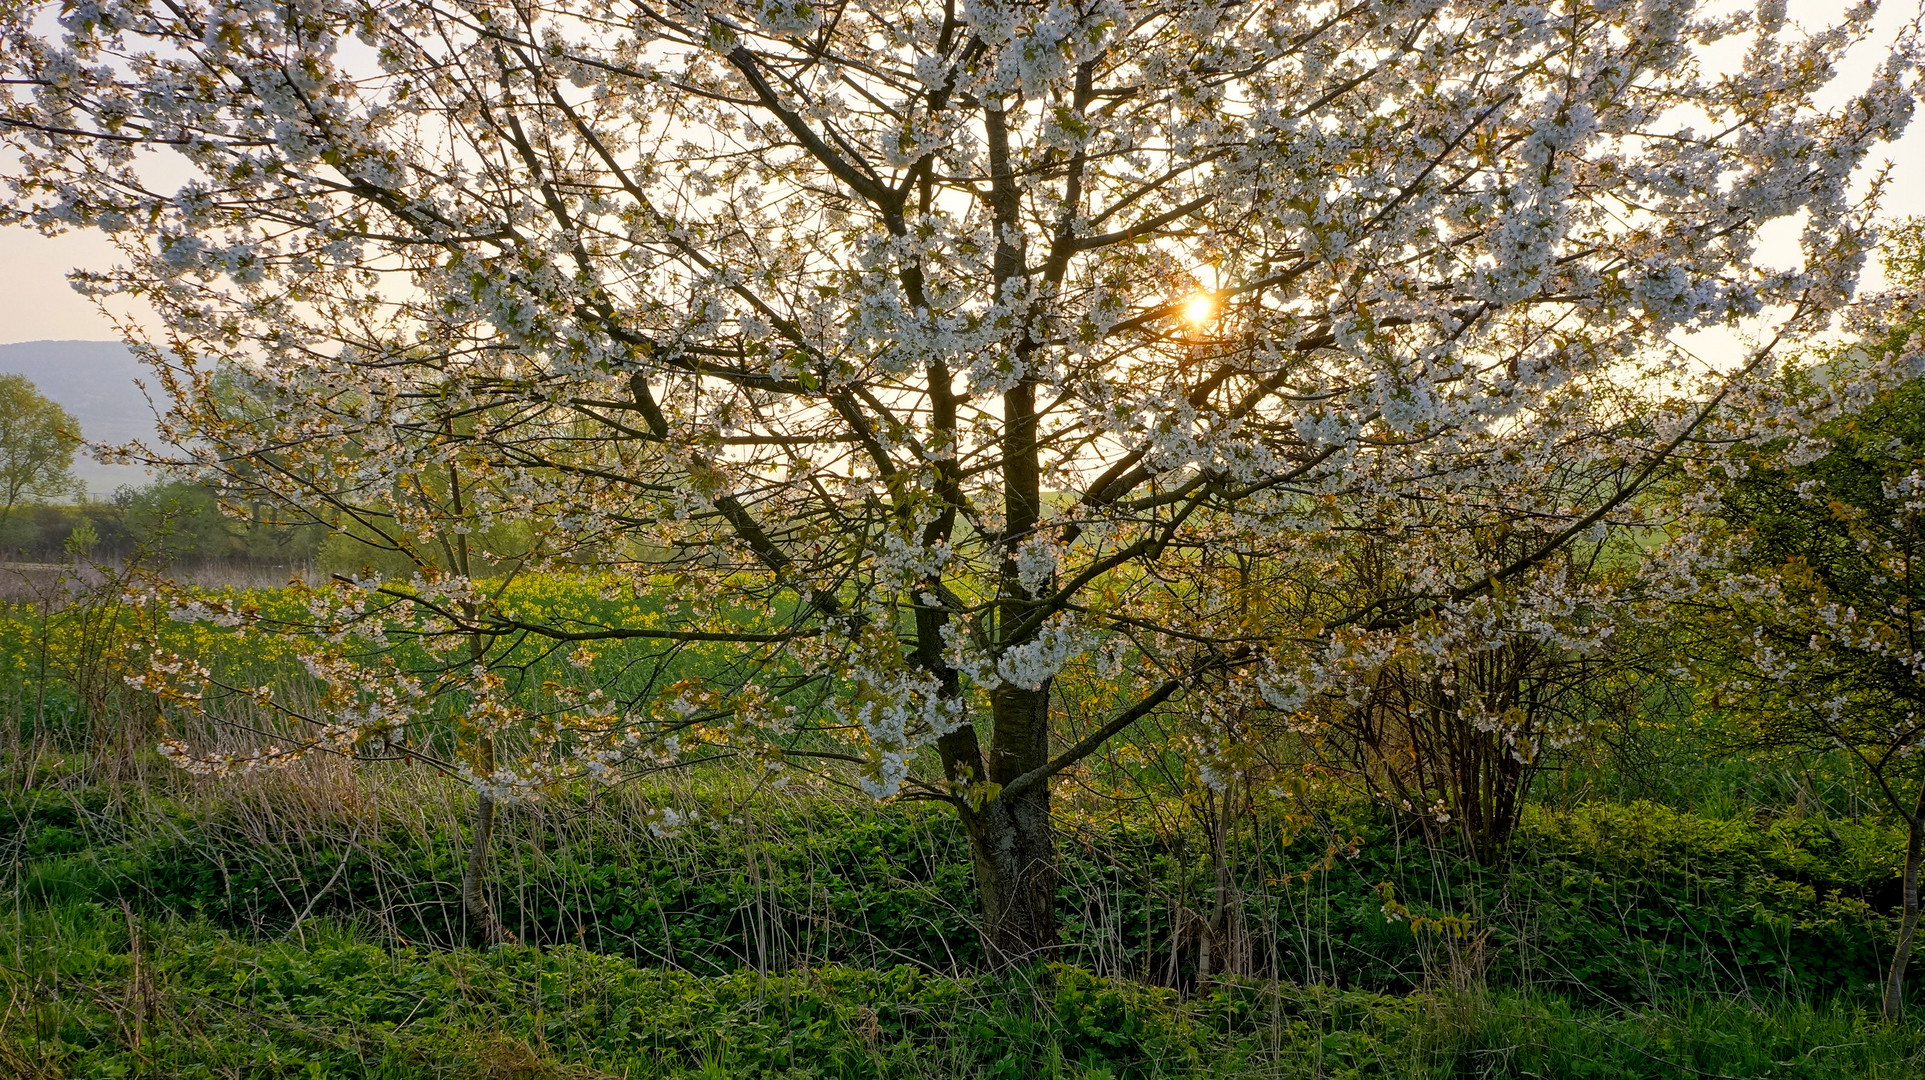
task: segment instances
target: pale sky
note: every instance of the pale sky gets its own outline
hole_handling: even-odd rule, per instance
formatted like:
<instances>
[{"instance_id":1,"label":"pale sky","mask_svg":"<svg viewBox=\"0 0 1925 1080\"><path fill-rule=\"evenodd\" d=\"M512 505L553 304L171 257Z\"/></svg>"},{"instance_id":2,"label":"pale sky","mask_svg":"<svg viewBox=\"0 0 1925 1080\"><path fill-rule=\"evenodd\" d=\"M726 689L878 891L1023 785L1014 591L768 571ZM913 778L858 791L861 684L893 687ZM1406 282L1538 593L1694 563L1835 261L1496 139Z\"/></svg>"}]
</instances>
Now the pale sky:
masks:
<instances>
[{"instance_id":1,"label":"pale sky","mask_svg":"<svg viewBox=\"0 0 1925 1080\"><path fill-rule=\"evenodd\" d=\"M82 231L49 239L21 227L0 227L0 343L55 339L114 340L120 336L92 302L74 292L66 280L65 273L74 268L102 268L118 262L113 247L98 233ZM1894 163L1894 178L1884 209L1891 216L1925 215L1925 108L1923 104L1902 142L1874 151ZM1872 67L1878 42L1889 42L1918 9L1906 0L1885 0L1878 17L1875 42L1863 48L1863 63L1856 54L1845 64L1845 84L1861 83ZM1793 21L1813 27L1834 21L1856 0L1792 0L1790 11ZM1774 246L1795 253L1796 228L1787 223L1772 234L1761 254L1768 259Z\"/></svg>"}]
</instances>

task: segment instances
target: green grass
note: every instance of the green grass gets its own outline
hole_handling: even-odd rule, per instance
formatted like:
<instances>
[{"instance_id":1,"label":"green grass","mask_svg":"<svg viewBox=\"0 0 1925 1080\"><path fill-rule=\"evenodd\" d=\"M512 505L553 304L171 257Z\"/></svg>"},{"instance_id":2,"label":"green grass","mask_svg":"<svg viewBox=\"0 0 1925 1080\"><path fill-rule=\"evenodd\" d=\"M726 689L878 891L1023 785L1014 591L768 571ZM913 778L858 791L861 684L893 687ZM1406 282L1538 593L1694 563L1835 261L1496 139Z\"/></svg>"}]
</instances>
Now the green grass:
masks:
<instances>
[{"instance_id":1,"label":"green grass","mask_svg":"<svg viewBox=\"0 0 1925 1080\"><path fill-rule=\"evenodd\" d=\"M1233 983L1189 997L1061 966L1004 978L938 976L916 970L827 967L764 977L749 971L703 977L570 947L439 951L378 948L338 925L312 924L301 941L251 942L201 923L140 919L84 902L15 910L0 922L0 974L11 1003L0 1022L0 1066L18 1075L85 1077L566 1077L696 1078L1235 1077L1909 1077L1925 1067L1925 1029L1887 1024L1846 1005L1706 999L1638 1010L1585 1009L1557 996L1474 992L1391 996L1282 983Z\"/></svg>"},{"instance_id":2,"label":"green grass","mask_svg":"<svg viewBox=\"0 0 1925 1080\"><path fill-rule=\"evenodd\" d=\"M1617 1008L1704 994L1872 1003L1891 945L1901 838L1886 828L1817 819L1715 820L1640 804L1530 813L1506 866L1480 867L1354 807L1316 829L1260 819L1229 849L1256 969L1296 981L1393 994L1463 981ZM577 790L503 812L494 871L496 906L509 930L532 945L572 945L704 976L837 965L966 974L980 966L968 853L945 808L880 804L813 790L763 793L740 805L741 776L719 766L655 789ZM163 772L146 785L51 787L0 795L0 860L13 867L2 880L27 903L93 902L272 938L322 918L354 925L383 945L463 943L458 897L468 793L452 782L397 768L385 772L284 774L210 785ZM1171 941L1209 901L1212 867L1194 839L1135 823L1069 822L1062 847L1065 961L1119 977L1186 985L1195 973L1195 937L1183 939L1172 966ZM637 808L666 802L703 816L676 836L653 836ZM1354 852L1326 858L1332 839L1357 841Z\"/></svg>"},{"instance_id":3,"label":"green grass","mask_svg":"<svg viewBox=\"0 0 1925 1080\"><path fill-rule=\"evenodd\" d=\"M1655 724L1651 753L1667 762L1662 785L1641 788L1607 762L1530 807L1504 866L1478 866L1332 787L1239 818L1225 849L1258 979L1196 985L1196 913L1209 909L1216 868L1191 808L1173 793L1119 805L1069 786L1061 799L1064 947L1056 966L1014 977L982 974L968 851L943 807L876 803L803 782L779 791L726 762L606 790L577 785L501 814L493 880L497 911L524 944L487 953L464 949L458 883L473 792L424 768L320 765L209 784L157 764L134 733L102 738L118 697L87 698L77 680L30 685L21 621L0 622L0 680L28 750L0 765L0 1078L11 1077L1307 1077L1895 1077L1925 1074L1925 1027L1882 1023L1870 1012L1891 944L1901 842L1842 781L1690 752L1704 732ZM612 602L578 583L531 589L525 601L599 612ZM241 650L222 660L249 677L272 678L285 659ZM646 811L667 805L695 822L672 836L652 833ZM168 625L215 653L233 643L222 633Z\"/></svg>"}]
</instances>

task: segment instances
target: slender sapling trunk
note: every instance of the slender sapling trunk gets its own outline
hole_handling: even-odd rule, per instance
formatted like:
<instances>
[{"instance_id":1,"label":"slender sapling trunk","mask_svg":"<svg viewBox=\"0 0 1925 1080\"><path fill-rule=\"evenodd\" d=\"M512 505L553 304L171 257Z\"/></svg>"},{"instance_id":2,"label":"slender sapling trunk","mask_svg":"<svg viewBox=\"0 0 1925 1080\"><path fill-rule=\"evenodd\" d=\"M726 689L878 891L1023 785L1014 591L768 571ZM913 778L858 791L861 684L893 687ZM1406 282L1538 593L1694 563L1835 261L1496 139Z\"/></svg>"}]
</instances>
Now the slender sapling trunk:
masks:
<instances>
[{"instance_id":1,"label":"slender sapling trunk","mask_svg":"<svg viewBox=\"0 0 1925 1080\"><path fill-rule=\"evenodd\" d=\"M1918 885L1921 859L1925 854L1925 782L1921 782L1916 803L1908 821L1908 841L1903 880L1903 915L1893 958L1887 978L1882 1006L1883 1015L1888 1020L1896 1020L1902 1017L1904 981L1920 914Z\"/></svg>"}]
</instances>

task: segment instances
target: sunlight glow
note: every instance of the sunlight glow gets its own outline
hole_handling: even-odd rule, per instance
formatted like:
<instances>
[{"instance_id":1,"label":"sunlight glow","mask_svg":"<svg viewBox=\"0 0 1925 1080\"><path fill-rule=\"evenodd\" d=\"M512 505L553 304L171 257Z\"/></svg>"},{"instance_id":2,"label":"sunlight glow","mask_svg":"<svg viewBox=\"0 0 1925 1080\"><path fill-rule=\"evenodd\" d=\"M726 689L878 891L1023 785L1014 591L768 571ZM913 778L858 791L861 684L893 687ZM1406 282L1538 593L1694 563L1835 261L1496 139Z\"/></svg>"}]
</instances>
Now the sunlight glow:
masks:
<instances>
[{"instance_id":1,"label":"sunlight glow","mask_svg":"<svg viewBox=\"0 0 1925 1080\"><path fill-rule=\"evenodd\" d=\"M1199 292L1189 297L1183 304L1183 319L1196 328L1204 327L1216 317L1218 305L1214 297L1207 293Z\"/></svg>"}]
</instances>

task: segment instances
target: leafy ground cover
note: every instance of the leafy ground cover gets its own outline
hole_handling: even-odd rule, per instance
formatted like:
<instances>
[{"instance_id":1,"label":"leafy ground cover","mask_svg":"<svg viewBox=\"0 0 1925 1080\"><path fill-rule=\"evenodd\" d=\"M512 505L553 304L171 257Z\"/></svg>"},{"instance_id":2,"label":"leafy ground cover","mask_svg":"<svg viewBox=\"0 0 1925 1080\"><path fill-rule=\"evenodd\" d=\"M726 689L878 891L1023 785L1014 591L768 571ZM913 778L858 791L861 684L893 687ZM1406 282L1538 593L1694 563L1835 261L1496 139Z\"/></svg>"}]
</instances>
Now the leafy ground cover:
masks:
<instances>
[{"instance_id":1,"label":"leafy ground cover","mask_svg":"<svg viewBox=\"0 0 1925 1080\"><path fill-rule=\"evenodd\" d=\"M1294 981L1397 994L1464 979L1522 992L1552 992L1597 1005L1641 1004L1692 993L1867 999L1889 952L1901 842L1889 828L1816 818L1713 820L1647 803L1532 812L1506 864L1484 868L1360 810L1318 828L1251 830L1232 859L1254 967ZM577 795L518 808L504 819L496 873L503 922L529 945L571 945L706 976L835 964L962 974L977 968L967 853L941 811L913 805L874 806L816 793L764 797L734 816L708 818L668 836L640 826L621 795ZM133 786L21 791L0 798L0 822L23 899L33 903L90 902L257 935L282 936L317 918L355 925L387 945L459 943L458 870L466 849L458 787L400 772L383 781L340 776L338 788L182 786L169 798ZM1063 959L1107 975L1187 985L1194 964L1185 935L1208 896L1211 862L1182 836L1108 821L1065 846L1064 910L1072 912ZM700 805L700 789L651 796Z\"/></svg>"},{"instance_id":2,"label":"leafy ground cover","mask_svg":"<svg viewBox=\"0 0 1925 1080\"><path fill-rule=\"evenodd\" d=\"M336 924L311 924L297 940L250 942L203 922L145 919L92 903L68 903L11 912L0 938L10 1005L0 1043L0 1065L17 1075L96 1077L577 1077L1335 1077L1557 1076L1562 1077L1907 1077L1925 1065L1925 1031L1882 1025L1852 1005L1710 999L1639 1010L1587 1009L1548 995L1441 991L1394 996L1275 982L1230 982L1189 997L1060 965L998 980L934 975L908 966L880 969L826 967L768 977L746 970L706 977L567 946L444 951L376 947Z\"/></svg>"},{"instance_id":3,"label":"leafy ground cover","mask_svg":"<svg viewBox=\"0 0 1925 1080\"><path fill-rule=\"evenodd\" d=\"M487 951L466 948L458 886L470 839L473 792L423 766L307 767L210 783L155 761L139 713L58 663L112 634L76 620L49 634L52 676L34 667L37 626L22 617L0 644L18 730L0 773L0 1076L45 1077L1233 1077L1900 1077L1925 1073L1925 1028L1876 1018L1877 985L1893 939L1903 835L1838 793L1756 800L1770 778L1749 762L1711 759L1667 768L1662 802L1592 776L1562 796L1532 803L1503 863L1484 866L1335 787L1249 809L1216 849L1180 790L1121 801L1082 785L1061 800L1065 944L1056 964L1014 976L983 976L967 852L949 814L925 804L878 802L805 780L779 789L753 766L718 763L612 788L573 787L502 811L495 840L494 905L519 944ZM1200 925L1227 886L1243 976L1199 978ZM249 652L210 629L169 624L245 676L275 677L288 658ZM588 588L535 582L529 603L615 604Z\"/></svg>"}]
</instances>

